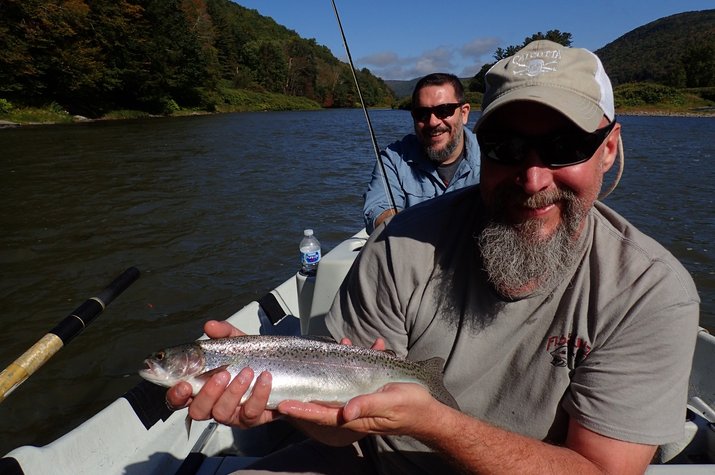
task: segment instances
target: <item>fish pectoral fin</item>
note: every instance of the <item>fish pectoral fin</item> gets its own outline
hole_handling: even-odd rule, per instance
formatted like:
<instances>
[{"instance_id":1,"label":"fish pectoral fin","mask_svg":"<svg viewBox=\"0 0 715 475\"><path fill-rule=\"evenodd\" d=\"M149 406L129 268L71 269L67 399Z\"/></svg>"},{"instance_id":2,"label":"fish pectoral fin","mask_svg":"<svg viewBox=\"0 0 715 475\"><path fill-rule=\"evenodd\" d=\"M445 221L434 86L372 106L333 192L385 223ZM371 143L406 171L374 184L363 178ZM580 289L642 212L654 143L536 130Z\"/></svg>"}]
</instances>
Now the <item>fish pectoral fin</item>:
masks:
<instances>
[{"instance_id":1,"label":"fish pectoral fin","mask_svg":"<svg viewBox=\"0 0 715 475\"><path fill-rule=\"evenodd\" d=\"M318 404L329 407L343 407L345 404L345 402L336 401L334 400L330 401L324 400L310 400L309 402Z\"/></svg>"},{"instance_id":2,"label":"fish pectoral fin","mask_svg":"<svg viewBox=\"0 0 715 475\"><path fill-rule=\"evenodd\" d=\"M191 427L193 419L187 414L187 415L185 419L185 427L187 435L187 440L191 438L190 437Z\"/></svg>"},{"instance_id":3,"label":"fish pectoral fin","mask_svg":"<svg viewBox=\"0 0 715 475\"><path fill-rule=\"evenodd\" d=\"M223 365L213 369L200 374L195 377L195 379L202 381L206 381L214 375L222 371L226 370L230 366L227 364L228 365Z\"/></svg>"}]
</instances>

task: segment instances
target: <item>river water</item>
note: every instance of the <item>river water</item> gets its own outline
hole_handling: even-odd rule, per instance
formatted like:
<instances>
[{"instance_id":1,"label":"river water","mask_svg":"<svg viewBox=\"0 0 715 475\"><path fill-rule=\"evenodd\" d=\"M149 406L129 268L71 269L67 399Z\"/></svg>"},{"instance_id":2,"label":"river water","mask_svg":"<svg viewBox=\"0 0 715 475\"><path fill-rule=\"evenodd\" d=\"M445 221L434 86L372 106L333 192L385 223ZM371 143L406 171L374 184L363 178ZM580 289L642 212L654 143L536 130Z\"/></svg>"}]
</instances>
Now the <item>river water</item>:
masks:
<instances>
[{"instance_id":1,"label":"river water","mask_svg":"<svg viewBox=\"0 0 715 475\"><path fill-rule=\"evenodd\" d=\"M45 445L140 382L136 372L145 356L158 348L197 338L206 319L223 319L285 280L297 270L297 248L304 228L313 228L325 252L361 228L362 195L374 162L371 142L360 110L330 110L305 112L250 113L0 129L0 185L3 210L0 219L0 305L4 330L0 334L0 370L12 361L87 298L95 294L128 266L138 266L143 276L105 311L98 319L0 405L0 455L22 444ZM618 189L605 201L672 251L694 275L702 300L701 324L715 329L715 223L713 200L715 118L622 117L627 167ZM407 111L374 110L370 113L381 146L411 131L411 121Z\"/></svg>"}]
</instances>

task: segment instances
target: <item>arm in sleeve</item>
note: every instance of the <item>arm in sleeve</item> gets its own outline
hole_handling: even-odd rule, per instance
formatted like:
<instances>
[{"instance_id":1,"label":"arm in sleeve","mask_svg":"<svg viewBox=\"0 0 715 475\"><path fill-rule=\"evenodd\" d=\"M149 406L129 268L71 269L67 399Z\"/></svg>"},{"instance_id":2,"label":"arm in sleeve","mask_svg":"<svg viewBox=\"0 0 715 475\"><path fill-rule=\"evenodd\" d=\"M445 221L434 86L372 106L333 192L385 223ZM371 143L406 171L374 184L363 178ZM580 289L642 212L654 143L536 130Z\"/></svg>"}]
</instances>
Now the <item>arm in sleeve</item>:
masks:
<instances>
[{"instance_id":1,"label":"arm in sleeve","mask_svg":"<svg viewBox=\"0 0 715 475\"><path fill-rule=\"evenodd\" d=\"M613 438L644 444L660 444L674 441L682 437L688 393L688 384L698 327L699 306L697 300L670 302L657 297L668 293L661 287L644 296L631 308L615 330L596 346L580 366L576 368L570 389L563 403L571 418L588 429Z\"/></svg>"},{"instance_id":2,"label":"arm in sleeve","mask_svg":"<svg viewBox=\"0 0 715 475\"><path fill-rule=\"evenodd\" d=\"M386 180L383 179L382 169L379 163L375 163L369 184L364 195L364 199L363 214L365 226L368 233L372 233L375 227L375 220L385 211L393 208L389 197L386 192L385 181L389 184L398 211L404 209L405 205L405 197L394 161L387 152L383 151L380 155L385 168Z\"/></svg>"}]
</instances>

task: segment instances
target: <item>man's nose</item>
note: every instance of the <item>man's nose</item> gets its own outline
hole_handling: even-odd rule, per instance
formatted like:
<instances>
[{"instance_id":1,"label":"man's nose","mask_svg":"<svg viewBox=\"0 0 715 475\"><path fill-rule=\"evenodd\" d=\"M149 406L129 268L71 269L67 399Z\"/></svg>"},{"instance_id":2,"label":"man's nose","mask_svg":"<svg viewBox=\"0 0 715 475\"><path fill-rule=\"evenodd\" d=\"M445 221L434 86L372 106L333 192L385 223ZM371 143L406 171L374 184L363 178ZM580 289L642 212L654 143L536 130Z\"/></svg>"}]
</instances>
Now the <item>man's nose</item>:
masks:
<instances>
[{"instance_id":1,"label":"man's nose","mask_svg":"<svg viewBox=\"0 0 715 475\"><path fill-rule=\"evenodd\" d=\"M521 165L521 168L517 177L517 183L527 195L532 195L549 188L553 183L553 170L546 165L541 159L539 155L535 150L531 150Z\"/></svg>"},{"instance_id":2,"label":"man's nose","mask_svg":"<svg viewBox=\"0 0 715 475\"><path fill-rule=\"evenodd\" d=\"M431 127L435 127L439 126L442 122L442 120L437 117L434 113L430 113L430 115L428 121L428 125Z\"/></svg>"}]
</instances>

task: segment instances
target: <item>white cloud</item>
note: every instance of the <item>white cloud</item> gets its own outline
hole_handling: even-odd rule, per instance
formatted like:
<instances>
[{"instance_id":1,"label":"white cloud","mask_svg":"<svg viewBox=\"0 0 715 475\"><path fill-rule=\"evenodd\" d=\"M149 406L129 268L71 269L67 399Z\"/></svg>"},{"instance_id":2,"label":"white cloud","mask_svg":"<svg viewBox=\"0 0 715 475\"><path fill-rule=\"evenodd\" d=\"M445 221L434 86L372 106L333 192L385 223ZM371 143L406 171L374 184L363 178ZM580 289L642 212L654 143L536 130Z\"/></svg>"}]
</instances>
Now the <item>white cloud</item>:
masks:
<instances>
[{"instance_id":1,"label":"white cloud","mask_svg":"<svg viewBox=\"0 0 715 475\"><path fill-rule=\"evenodd\" d=\"M400 57L396 52L383 52L359 58L358 63L370 69L372 73L385 79L413 79L434 72L454 72L457 66L454 61L455 53L454 49L446 46L442 46L429 51L423 52L420 56Z\"/></svg>"},{"instance_id":2,"label":"white cloud","mask_svg":"<svg viewBox=\"0 0 715 475\"><path fill-rule=\"evenodd\" d=\"M464 44L460 49L460 54L467 59L475 59L473 60L481 59L486 55L492 56L499 44L502 43L498 38L491 37L481 38L478 37Z\"/></svg>"},{"instance_id":3,"label":"white cloud","mask_svg":"<svg viewBox=\"0 0 715 475\"><path fill-rule=\"evenodd\" d=\"M359 63L380 67L385 67L393 64L399 61L398 55L394 52L388 52L381 52L366 56L359 59Z\"/></svg>"},{"instance_id":4,"label":"white cloud","mask_svg":"<svg viewBox=\"0 0 715 475\"><path fill-rule=\"evenodd\" d=\"M422 52L419 56L401 56L395 51L385 51L362 57L357 60L357 68L367 67L374 74L384 79L400 79L407 80L417 78L433 72L449 72L462 77L470 77L475 75L486 62L490 62L493 54L500 42L497 38L487 37L483 38L475 38L459 47L446 45Z\"/></svg>"}]
</instances>

